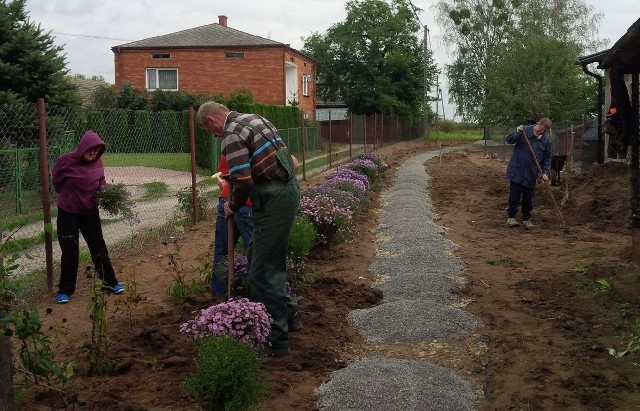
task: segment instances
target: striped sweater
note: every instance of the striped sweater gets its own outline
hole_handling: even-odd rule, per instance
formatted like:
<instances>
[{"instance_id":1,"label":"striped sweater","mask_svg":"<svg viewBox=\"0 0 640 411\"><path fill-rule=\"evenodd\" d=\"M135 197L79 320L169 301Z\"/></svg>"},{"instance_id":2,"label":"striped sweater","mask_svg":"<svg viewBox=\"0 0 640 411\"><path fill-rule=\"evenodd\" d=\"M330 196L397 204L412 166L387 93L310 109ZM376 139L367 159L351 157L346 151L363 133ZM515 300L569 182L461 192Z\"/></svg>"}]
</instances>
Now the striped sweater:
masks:
<instances>
[{"instance_id":1,"label":"striped sweater","mask_svg":"<svg viewBox=\"0 0 640 411\"><path fill-rule=\"evenodd\" d=\"M248 126L239 123L239 121L251 124L260 130L281 147L286 147L281 138L274 132L276 128L267 120L255 114L243 114L231 111L226 118L222 143L222 154L226 157L229 167L229 172L232 183L232 191L229 206L232 211L238 211L246 201L254 185L259 185L273 180L288 181L288 174L285 168L281 166L276 157L276 149L264 136Z\"/></svg>"}]
</instances>

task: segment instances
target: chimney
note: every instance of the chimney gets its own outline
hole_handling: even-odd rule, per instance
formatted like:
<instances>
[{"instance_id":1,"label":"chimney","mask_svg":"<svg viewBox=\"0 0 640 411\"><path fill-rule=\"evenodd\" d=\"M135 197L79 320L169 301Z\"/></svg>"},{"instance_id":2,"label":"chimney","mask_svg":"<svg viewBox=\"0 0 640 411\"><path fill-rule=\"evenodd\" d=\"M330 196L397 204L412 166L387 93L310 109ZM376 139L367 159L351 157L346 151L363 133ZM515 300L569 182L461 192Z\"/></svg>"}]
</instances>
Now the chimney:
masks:
<instances>
[{"instance_id":1,"label":"chimney","mask_svg":"<svg viewBox=\"0 0 640 411\"><path fill-rule=\"evenodd\" d=\"M218 24L222 26L227 27L227 23L228 17L224 15L219 15L218 18L219 18L219 22Z\"/></svg>"}]
</instances>

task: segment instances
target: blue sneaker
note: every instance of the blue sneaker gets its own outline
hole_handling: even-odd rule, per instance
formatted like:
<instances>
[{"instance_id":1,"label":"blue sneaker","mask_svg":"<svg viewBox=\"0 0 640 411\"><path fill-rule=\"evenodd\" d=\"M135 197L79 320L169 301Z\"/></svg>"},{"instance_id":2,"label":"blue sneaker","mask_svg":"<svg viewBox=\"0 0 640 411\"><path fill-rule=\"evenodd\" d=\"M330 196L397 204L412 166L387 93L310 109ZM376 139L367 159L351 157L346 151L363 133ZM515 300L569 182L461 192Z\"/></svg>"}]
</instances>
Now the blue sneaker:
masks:
<instances>
[{"instance_id":1,"label":"blue sneaker","mask_svg":"<svg viewBox=\"0 0 640 411\"><path fill-rule=\"evenodd\" d=\"M66 294L58 293L57 296L57 302L61 304L68 303L70 299L70 297Z\"/></svg>"},{"instance_id":2,"label":"blue sneaker","mask_svg":"<svg viewBox=\"0 0 640 411\"><path fill-rule=\"evenodd\" d=\"M113 286L103 285L102 288L111 292L115 294L119 294L123 292L125 290L125 286L119 283L117 283L117 284Z\"/></svg>"}]
</instances>

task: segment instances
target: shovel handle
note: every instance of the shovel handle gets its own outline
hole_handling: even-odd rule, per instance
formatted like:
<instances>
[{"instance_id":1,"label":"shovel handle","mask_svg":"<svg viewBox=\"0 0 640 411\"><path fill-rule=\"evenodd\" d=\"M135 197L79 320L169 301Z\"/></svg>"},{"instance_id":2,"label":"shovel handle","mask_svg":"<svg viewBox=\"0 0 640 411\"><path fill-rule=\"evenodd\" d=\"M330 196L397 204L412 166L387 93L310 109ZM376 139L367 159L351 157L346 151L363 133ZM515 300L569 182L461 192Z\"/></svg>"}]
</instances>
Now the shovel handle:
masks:
<instances>
[{"instance_id":1,"label":"shovel handle","mask_svg":"<svg viewBox=\"0 0 640 411\"><path fill-rule=\"evenodd\" d=\"M233 217L227 219L227 243L228 247L227 260L228 269L227 284L227 299L232 299L232 294L231 292L232 288L232 284L235 280L234 253L235 246L234 223Z\"/></svg>"}]
</instances>

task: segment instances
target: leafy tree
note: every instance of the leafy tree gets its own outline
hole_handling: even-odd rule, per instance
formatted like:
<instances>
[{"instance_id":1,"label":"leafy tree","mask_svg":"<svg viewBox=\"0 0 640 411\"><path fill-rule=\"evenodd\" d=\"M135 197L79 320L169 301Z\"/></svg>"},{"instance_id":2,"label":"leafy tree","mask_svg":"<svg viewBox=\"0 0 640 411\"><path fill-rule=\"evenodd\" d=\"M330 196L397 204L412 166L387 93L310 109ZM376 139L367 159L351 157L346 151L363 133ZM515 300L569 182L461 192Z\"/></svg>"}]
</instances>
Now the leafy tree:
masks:
<instances>
[{"instance_id":1,"label":"leafy tree","mask_svg":"<svg viewBox=\"0 0 640 411\"><path fill-rule=\"evenodd\" d=\"M523 123L527 120L548 117L556 121L579 120L583 114L586 79L579 66L575 64L575 50L569 45L544 34L526 36L519 42L503 46L499 49L499 57L489 63L486 69L486 93L482 108L481 119L484 124L499 123L505 124L514 123Z\"/></svg>"},{"instance_id":2,"label":"leafy tree","mask_svg":"<svg viewBox=\"0 0 640 411\"><path fill-rule=\"evenodd\" d=\"M65 58L62 47L54 46L53 38L38 25L31 22L25 9L27 0L0 0L0 103L31 102L36 102L39 97L44 97L49 105L66 106L76 106L80 104L80 97L75 86L66 76L67 72Z\"/></svg>"},{"instance_id":3,"label":"leafy tree","mask_svg":"<svg viewBox=\"0 0 640 411\"><path fill-rule=\"evenodd\" d=\"M490 61L495 58L495 48L509 41L508 32L513 20L511 9L515 8L520 6L521 0L450 0L437 3L438 13L438 21L442 29L445 44L456 47L453 63L445 66L445 71L449 84L449 93L456 108L456 114L461 115L464 120L474 120L478 118L484 96L485 68Z\"/></svg>"},{"instance_id":4,"label":"leafy tree","mask_svg":"<svg viewBox=\"0 0 640 411\"><path fill-rule=\"evenodd\" d=\"M345 21L331 26L325 34L315 33L305 39L304 51L319 61L317 91L320 98L328 100L343 100L354 114L369 114L378 113L407 115L417 117L423 112L423 92L425 61L422 42L417 34L422 29L410 0L392 0L388 2L380 0L349 0L346 4L347 15ZM437 69L429 52L426 63L429 87L435 83Z\"/></svg>"},{"instance_id":5,"label":"leafy tree","mask_svg":"<svg viewBox=\"0 0 640 411\"><path fill-rule=\"evenodd\" d=\"M568 61L574 62L579 55L595 50L603 44L596 36L598 23L603 15L594 13L592 6L587 6L583 0L442 0L437 4L439 24L444 34L443 39L446 44L455 48L453 63L444 67L449 83L451 100L455 105L457 114L468 120L483 120L528 117L532 111L539 112L543 106L550 110L542 113L557 120L575 117L576 110L573 92L568 92L568 86L579 85L579 93L584 93L585 81L577 79L579 70L569 68ZM554 103L542 102L534 109L516 105L524 111L515 114L516 109L507 106L507 92L520 95L528 93L527 88L545 94L548 88L553 95ZM510 64L520 68L514 69L496 67L500 64ZM550 46L552 50L543 50L536 42L541 42ZM542 53L545 59L528 56L533 53ZM523 60L535 61L535 65L521 65ZM516 75L519 80L498 77ZM498 96L502 96L502 101L490 101ZM505 110L511 111L509 115L499 112ZM560 59L551 63L548 58ZM550 62L553 67L547 67Z\"/></svg>"},{"instance_id":6,"label":"leafy tree","mask_svg":"<svg viewBox=\"0 0 640 411\"><path fill-rule=\"evenodd\" d=\"M115 85L111 84L106 84L100 86L92 93L89 106L93 110L103 110L112 109L116 107L117 96L116 93Z\"/></svg>"}]
</instances>

